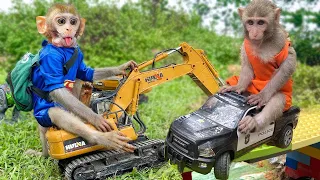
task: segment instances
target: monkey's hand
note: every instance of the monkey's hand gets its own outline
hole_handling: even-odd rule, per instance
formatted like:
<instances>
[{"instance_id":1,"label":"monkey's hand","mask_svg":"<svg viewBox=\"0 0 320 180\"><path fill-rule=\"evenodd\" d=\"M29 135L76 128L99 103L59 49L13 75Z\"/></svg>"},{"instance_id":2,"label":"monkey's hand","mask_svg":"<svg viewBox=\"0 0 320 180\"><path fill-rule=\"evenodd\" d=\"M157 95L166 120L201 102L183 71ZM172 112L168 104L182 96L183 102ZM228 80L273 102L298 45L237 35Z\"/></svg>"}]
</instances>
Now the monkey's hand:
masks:
<instances>
[{"instance_id":1,"label":"monkey's hand","mask_svg":"<svg viewBox=\"0 0 320 180\"><path fill-rule=\"evenodd\" d=\"M219 91L219 93L223 93L233 91L238 92L236 93L241 94L244 90L245 92L245 88L242 87L238 85L232 86L226 85L222 87L221 87Z\"/></svg>"},{"instance_id":2,"label":"monkey's hand","mask_svg":"<svg viewBox=\"0 0 320 180\"><path fill-rule=\"evenodd\" d=\"M116 67L111 67L99 68L95 68L94 71L93 80L99 80L114 76L121 75L126 75L126 69L131 68L132 71L137 65L134 61L130 60L132 61L128 61L128 62Z\"/></svg>"},{"instance_id":3,"label":"monkey's hand","mask_svg":"<svg viewBox=\"0 0 320 180\"><path fill-rule=\"evenodd\" d=\"M97 136L97 140L96 143L100 145L102 145L109 148L120 150L124 150L128 152L133 152L135 148L135 147L127 143L127 142L131 140L132 139L127 138L125 135L118 131L113 131L111 132L106 132L104 133L98 132Z\"/></svg>"},{"instance_id":4,"label":"monkey's hand","mask_svg":"<svg viewBox=\"0 0 320 180\"><path fill-rule=\"evenodd\" d=\"M259 125L255 119L251 116L247 116L245 117L239 122L238 127L239 132L244 133L242 134L246 134L253 131L254 130L258 131L260 129L259 126Z\"/></svg>"},{"instance_id":5,"label":"monkey's hand","mask_svg":"<svg viewBox=\"0 0 320 180\"><path fill-rule=\"evenodd\" d=\"M130 68L132 70L138 66L136 62L132 60L129 61L117 67L117 71L118 70L115 74L116 75L126 75L126 69Z\"/></svg>"},{"instance_id":6,"label":"monkey's hand","mask_svg":"<svg viewBox=\"0 0 320 180\"><path fill-rule=\"evenodd\" d=\"M271 97L270 93L263 91L259 92L258 94L254 94L250 95L247 99L247 103L251 105L257 105L257 108L261 108L263 106L269 101Z\"/></svg>"},{"instance_id":7,"label":"monkey's hand","mask_svg":"<svg viewBox=\"0 0 320 180\"><path fill-rule=\"evenodd\" d=\"M93 125L100 131L104 132L111 131L113 130L111 125L109 125L107 121L102 116L98 114L97 113L94 122L93 120Z\"/></svg>"}]
</instances>

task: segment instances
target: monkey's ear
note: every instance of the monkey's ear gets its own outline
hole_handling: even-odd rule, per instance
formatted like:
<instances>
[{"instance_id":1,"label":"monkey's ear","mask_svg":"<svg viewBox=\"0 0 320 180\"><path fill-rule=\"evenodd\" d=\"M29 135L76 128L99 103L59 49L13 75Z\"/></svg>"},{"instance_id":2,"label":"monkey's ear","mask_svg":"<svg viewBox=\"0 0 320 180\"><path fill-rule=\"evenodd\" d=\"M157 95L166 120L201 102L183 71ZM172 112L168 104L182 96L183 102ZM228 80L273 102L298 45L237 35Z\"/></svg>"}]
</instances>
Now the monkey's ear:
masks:
<instances>
[{"instance_id":1,"label":"monkey's ear","mask_svg":"<svg viewBox=\"0 0 320 180\"><path fill-rule=\"evenodd\" d=\"M280 17L281 9L280 8L276 8L275 11L275 22L280 23Z\"/></svg>"},{"instance_id":2,"label":"monkey's ear","mask_svg":"<svg viewBox=\"0 0 320 180\"><path fill-rule=\"evenodd\" d=\"M79 26L80 29L79 34L79 36L83 35L85 27L85 22L87 21L83 18L81 18L80 28Z\"/></svg>"},{"instance_id":3,"label":"monkey's ear","mask_svg":"<svg viewBox=\"0 0 320 180\"><path fill-rule=\"evenodd\" d=\"M38 31L40 34L45 34L47 30L46 19L46 17L44 16L37 16L36 19L36 23Z\"/></svg>"},{"instance_id":4,"label":"monkey's ear","mask_svg":"<svg viewBox=\"0 0 320 180\"><path fill-rule=\"evenodd\" d=\"M241 19L242 19L243 14L244 10L244 9L245 8L241 7L239 8L238 9L238 13Z\"/></svg>"}]
</instances>

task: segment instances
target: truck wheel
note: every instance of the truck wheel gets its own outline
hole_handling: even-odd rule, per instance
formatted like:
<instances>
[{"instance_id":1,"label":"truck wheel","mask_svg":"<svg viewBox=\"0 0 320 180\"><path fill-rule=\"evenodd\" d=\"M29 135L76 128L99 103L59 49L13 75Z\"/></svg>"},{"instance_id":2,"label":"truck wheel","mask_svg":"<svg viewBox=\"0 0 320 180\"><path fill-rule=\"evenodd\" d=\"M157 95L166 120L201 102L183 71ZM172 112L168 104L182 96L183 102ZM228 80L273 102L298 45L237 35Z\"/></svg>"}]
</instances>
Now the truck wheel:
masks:
<instances>
[{"instance_id":1,"label":"truck wheel","mask_svg":"<svg viewBox=\"0 0 320 180\"><path fill-rule=\"evenodd\" d=\"M293 135L293 130L291 126L289 125L287 125L279 134L275 143L276 146L280 148L284 148L288 147L291 143Z\"/></svg>"},{"instance_id":2,"label":"truck wheel","mask_svg":"<svg viewBox=\"0 0 320 180\"><path fill-rule=\"evenodd\" d=\"M230 154L229 152L225 152L216 159L214 167L214 174L217 179L226 180L227 180L229 176L230 160L231 162Z\"/></svg>"}]
</instances>

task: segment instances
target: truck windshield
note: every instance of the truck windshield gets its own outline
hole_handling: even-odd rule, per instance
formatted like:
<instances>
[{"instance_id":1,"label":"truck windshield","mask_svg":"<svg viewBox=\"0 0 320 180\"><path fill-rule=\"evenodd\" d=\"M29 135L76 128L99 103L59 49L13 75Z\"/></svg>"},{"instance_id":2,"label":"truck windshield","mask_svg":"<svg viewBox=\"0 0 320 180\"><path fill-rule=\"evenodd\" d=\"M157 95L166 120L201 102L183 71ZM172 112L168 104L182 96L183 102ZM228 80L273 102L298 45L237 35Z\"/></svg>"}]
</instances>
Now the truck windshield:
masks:
<instances>
[{"instance_id":1,"label":"truck windshield","mask_svg":"<svg viewBox=\"0 0 320 180\"><path fill-rule=\"evenodd\" d=\"M232 129L236 127L240 119L242 118L243 110L240 109L234 106L224 102L220 100L213 96L206 101L206 103L199 109L204 111L207 118L219 124L228 128Z\"/></svg>"}]
</instances>

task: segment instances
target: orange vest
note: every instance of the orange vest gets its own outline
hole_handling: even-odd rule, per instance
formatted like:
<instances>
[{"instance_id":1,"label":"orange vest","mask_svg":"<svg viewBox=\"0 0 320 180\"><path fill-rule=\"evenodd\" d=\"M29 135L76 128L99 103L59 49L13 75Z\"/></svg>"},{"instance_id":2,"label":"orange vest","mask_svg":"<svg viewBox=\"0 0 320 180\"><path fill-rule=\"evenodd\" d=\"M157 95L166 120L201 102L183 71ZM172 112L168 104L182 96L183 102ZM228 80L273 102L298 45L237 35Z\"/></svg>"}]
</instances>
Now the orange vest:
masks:
<instances>
[{"instance_id":1,"label":"orange vest","mask_svg":"<svg viewBox=\"0 0 320 180\"><path fill-rule=\"evenodd\" d=\"M248 86L247 91L252 94L256 94L260 92L267 84L271 79L275 73L275 72L280 66L283 61L287 58L290 45L290 41L286 41L284 48L275 56L271 62L265 63L256 56L253 55L249 40L245 39L244 42L244 47L249 61L253 69L254 75L254 79L253 79L251 84ZM291 107L292 101L292 86L293 82L291 77L286 83L280 90L285 96L286 100L284 111L289 109ZM238 83L239 77L235 76L232 77L228 79L227 78L227 83L231 85L235 85Z\"/></svg>"}]
</instances>

